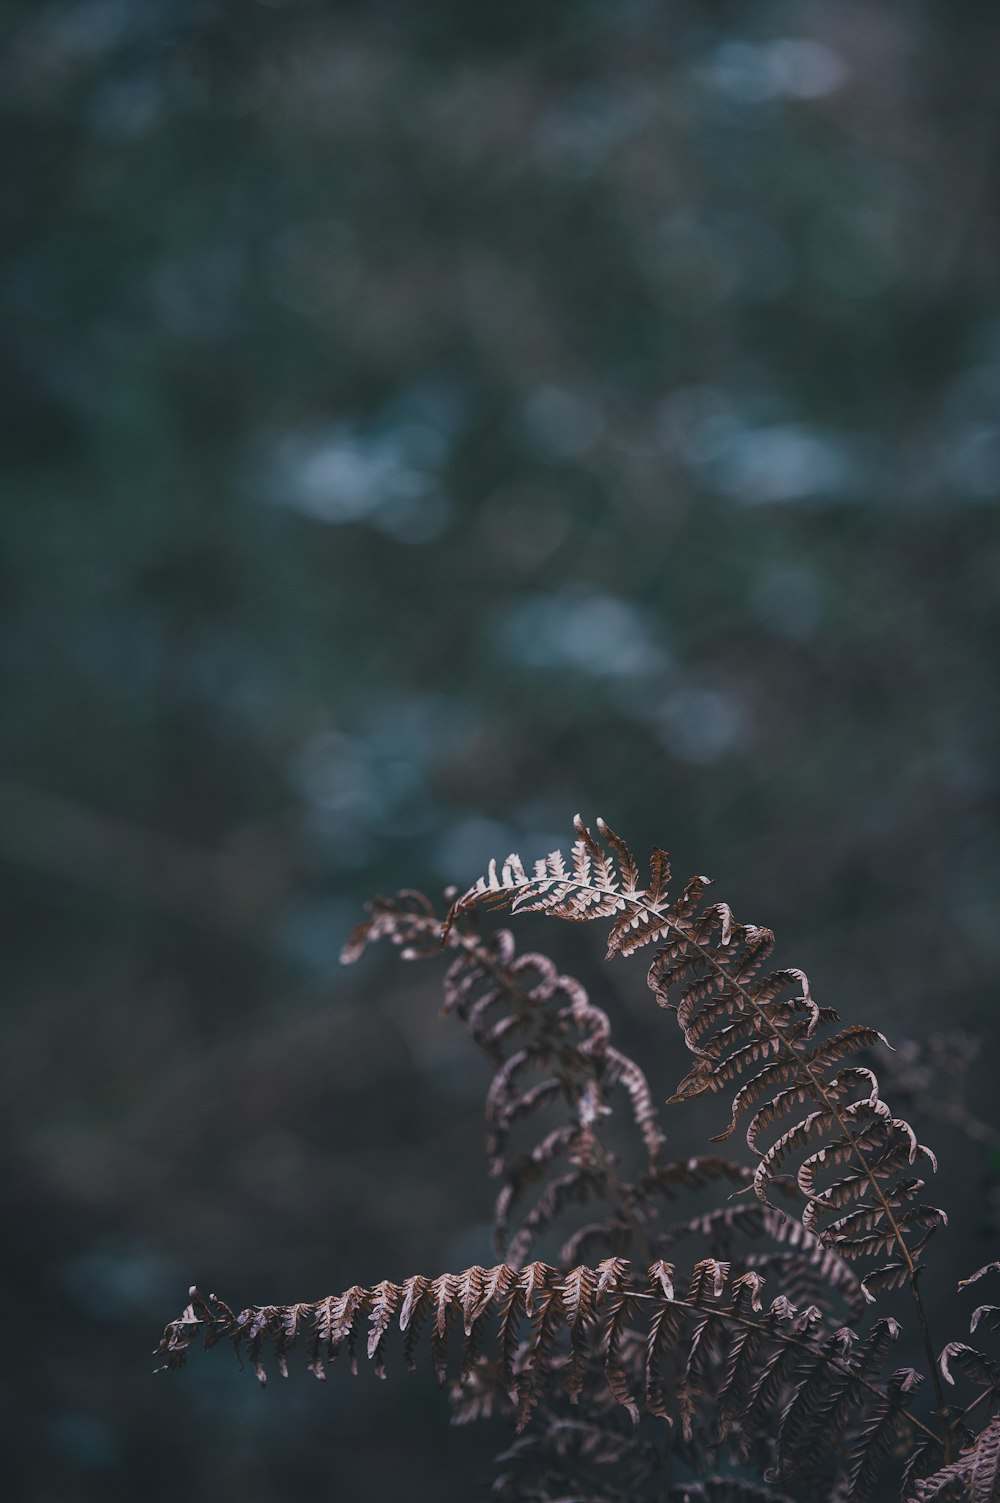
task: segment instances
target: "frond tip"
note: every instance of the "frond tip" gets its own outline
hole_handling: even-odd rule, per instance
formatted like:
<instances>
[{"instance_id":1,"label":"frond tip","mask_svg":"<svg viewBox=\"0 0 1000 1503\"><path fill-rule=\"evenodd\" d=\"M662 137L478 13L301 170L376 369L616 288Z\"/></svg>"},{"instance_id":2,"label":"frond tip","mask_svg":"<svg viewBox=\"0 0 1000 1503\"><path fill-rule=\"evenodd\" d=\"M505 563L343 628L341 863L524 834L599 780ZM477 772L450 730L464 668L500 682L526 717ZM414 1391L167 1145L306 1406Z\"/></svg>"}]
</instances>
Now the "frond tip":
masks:
<instances>
[{"instance_id":1,"label":"frond tip","mask_svg":"<svg viewBox=\"0 0 1000 1503\"><path fill-rule=\"evenodd\" d=\"M445 928L477 906L508 907L514 912L540 912L569 921L588 921L600 918L613 918L608 941L608 956L627 955L670 932L671 915L665 892L671 875L667 853L655 848L651 856L648 886L639 887L639 869L629 846L600 818L596 828L605 845L600 844L578 814L573 819L577 836L568 861L559 850L537 860L529 876L519 855L512 853L500 864L491 860L487 872L452 905ZM709 879L699 878L703 888Z\"/></svg>"}]
</instances>

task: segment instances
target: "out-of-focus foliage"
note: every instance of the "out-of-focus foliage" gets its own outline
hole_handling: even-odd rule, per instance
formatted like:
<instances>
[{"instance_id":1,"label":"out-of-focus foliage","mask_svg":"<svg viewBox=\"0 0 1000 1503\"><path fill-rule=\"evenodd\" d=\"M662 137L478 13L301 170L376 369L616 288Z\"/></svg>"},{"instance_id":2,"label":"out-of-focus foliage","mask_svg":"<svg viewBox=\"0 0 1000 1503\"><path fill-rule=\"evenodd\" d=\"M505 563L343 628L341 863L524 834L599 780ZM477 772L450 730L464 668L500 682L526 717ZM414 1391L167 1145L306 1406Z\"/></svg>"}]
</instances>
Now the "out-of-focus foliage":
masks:
<instances>
[{"instance_id":1,"label":"out-of-focus foliage","mask_svg":"<svg viewBox=\"0 0 1000 1503\"><path fill-rule=\"evenodd\" d=\"M337 948L364 895L402 884L467 883L501 846L540 855L582 806L721 875L741 912L749 893L833 1004L849 991L874 1021L918 1037L940 1019L988 1032L996 1007L999 748L995 663L1000 635L1000 308L997 252L1000 16L992 3L604 0L467 5L453 0L8 0L2 18L4 521L0 852L7 888L4 1084L8 1279L24 1306L52 1311L53 1339L32 1347L12 1408L6 1475L24 1497L218 1496L469 1497L482 1437L441 1450L420 1426L445 1408L427 1388L256 1391L210 1365L181 1390L149 1381L145 1349L192 1276L251 1300L472 1260L485 1251L474 1067L435 1016L435 996L374 972L348 986L332 973ZM387 1417L427 1453L422 1470L372 1437ZM639 984L626 1024L653 1045ZM982 1144L969 1151L970 1184L992 1172ZM384 1179L409 1142L413 1169Z\"/></svg>"}]
</instances>

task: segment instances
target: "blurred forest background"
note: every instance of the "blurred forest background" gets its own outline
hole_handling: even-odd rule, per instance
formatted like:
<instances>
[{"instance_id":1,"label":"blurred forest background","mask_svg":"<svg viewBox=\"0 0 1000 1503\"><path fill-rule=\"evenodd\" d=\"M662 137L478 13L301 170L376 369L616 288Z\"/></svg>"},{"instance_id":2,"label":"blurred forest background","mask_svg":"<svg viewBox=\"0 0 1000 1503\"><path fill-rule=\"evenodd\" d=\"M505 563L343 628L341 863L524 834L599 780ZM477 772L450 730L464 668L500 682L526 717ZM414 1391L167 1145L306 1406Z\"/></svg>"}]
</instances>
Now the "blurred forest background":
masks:
<instances>
[{"instance_id":1,"label":"blurred forest background","mask_svg":"<svg viewBox=\"0 0 1000 1503\"><path fill-rule=\"evenodd\" d=\"M44 1500L469 1499L488 1480L495 1435L447 1431L447 1405L429 1377L312 1381L301 1369L265 1394L222 1353L155 1380L151 1350L194 1279L236 1303L293 1300L489 1257L480 1114L485 1071L458 1026L437 1020L438 975L382 956L340 973L338 947L372 891L470 882L490 856L568 844L573 812L604 816L640 850L668 844L680 875L708 871L741 916L777 927L780 958L809 968L818 998L897 1037L963 1026L996 1048L1000 633L999 7L989 1L503 0L7 0L0 23L6 231L0 287L5 358L0 839L7 925L2 1067L7 1496ZM676 1032L648 1001L641 964L602 971L600 934L533 922L520 930L593 986L664 1097L683 1069ZM933 1251L946 1280L1000 1254L995 1153L913 1113L952 1166L937 1189L958 1233ZM995 1068L980 1060L968 1082L974 1108L997 1122ZM691 1151L694 1120L679 1109L666 1124L676 1153Z\"/></svg>"}]
</instances>

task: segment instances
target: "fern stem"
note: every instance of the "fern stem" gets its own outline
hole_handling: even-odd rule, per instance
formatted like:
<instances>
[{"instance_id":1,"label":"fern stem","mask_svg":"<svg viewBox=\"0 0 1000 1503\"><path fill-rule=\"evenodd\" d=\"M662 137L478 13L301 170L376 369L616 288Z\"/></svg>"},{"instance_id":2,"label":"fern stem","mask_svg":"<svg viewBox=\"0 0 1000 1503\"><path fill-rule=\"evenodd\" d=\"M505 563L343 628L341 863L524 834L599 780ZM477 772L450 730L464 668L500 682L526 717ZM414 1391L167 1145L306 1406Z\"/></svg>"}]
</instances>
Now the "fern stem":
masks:
<instances>
[{"instance_id":1,"label":"fern stem","mask_svg":"<svg viewBox=\"0 0 1000 1503\"><path fill-rule=\"evenodd\" d=\"M910 1286L935 1395L943 1430L942 1442L945 1464L952 1460L952 1427L945 1422L946 1404L928 1321L919 1288L919 1269L914 1268L910 1278Z\"/></svg>"},{"instance_id":2,"label":"fern stem","mask_svg":"<svg viewBox=\"0 0 1000 1503\"><path fill-rule=\"evenodd\" d=\"M958 1423L964 1423L970 1414L974 1412L983 1401L995 1397L996 1389L984 1388L982 1392L975 1399L970 1402L958 1417Z\"/></svg>"}]
</instances>

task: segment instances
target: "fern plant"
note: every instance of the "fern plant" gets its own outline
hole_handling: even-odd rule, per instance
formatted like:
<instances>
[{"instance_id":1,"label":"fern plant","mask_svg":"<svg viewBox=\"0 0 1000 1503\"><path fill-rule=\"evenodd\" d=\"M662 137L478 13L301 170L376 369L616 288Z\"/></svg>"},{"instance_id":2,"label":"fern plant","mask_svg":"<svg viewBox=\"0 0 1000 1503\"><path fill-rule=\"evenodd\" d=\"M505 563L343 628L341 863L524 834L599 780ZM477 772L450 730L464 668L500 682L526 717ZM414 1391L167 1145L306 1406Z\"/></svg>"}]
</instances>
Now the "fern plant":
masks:
<instances>
[{"instance_id":1,"label":"fern plant","mask_svg":"<svg viewBox=\"0 0 1000 1503\"><path fill-rule=\"evenodd\" d=\"M170 1368L181 1366L193 1341L231 1341L265 1383L268 1353L282 1375L297 1344L318 1379L343 1351L356 1372L359 1346L383 1376L392 1332L399 1328L402 1362L412 1369L423 1331L439 1381L451 1379L454 1420L509 1411L517 1436L500 1458L492 1495L501 1500L805 1500L856 1503L875 1498L1000 1500L1000 1364L962 1340L936 1349L921 1298L921 1256L947 1218L922 1198L935 1156L884 1100L869 1061L884 1036L815 1002L801 969L767 969L774 941L770 930L736 921L726 904L707 900L708 879L696 876L672 899L667 854L654 849L645 886L628 845L600 820L596 837L578 817L570 859L556 851L527 871L516 854L490 869L443 914L414 890L375 900L343 951L349 964L375 941L388 940L409 960L448 958L443 1009L459 1018L495 1068L486 1103L488 1169L496 1179L496 1265L353 1288L317 1301L241 1310L192 1289L186 1310L166 1328L159 1350ZM613 1045L608 1016L543 954L517 952L511 932L480 933L480 910L503 908L577 922L610 921L608 956L622 958L654 945L647 981L659 1006L674 1016L692 1060L669 1103L724 1092L730 1104L712 1144L727 1142L744 1126L750 1163L715 1152L669 1161L656 1105L641 1066ZM892 1363L901 1325L877 1308L886 1291L907 1290L924 1359L919 1369ZM1000 1330L1000 1307L983 1304L970 1317L973 1334ZM610 1137L617 1103L627 1106L628 1134ZM962 1283L1000 1271L992 1263Z\"/></svg>"}]
</instances>

